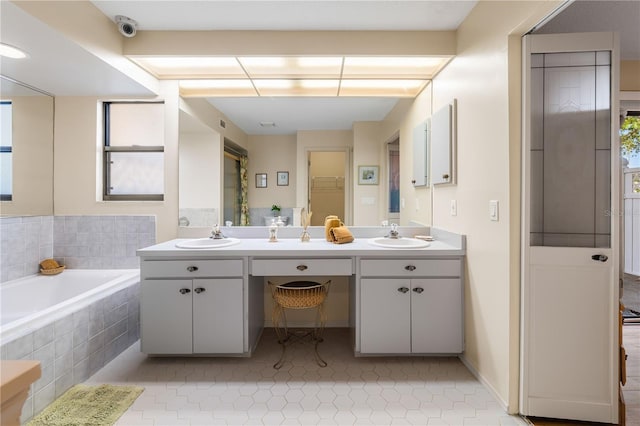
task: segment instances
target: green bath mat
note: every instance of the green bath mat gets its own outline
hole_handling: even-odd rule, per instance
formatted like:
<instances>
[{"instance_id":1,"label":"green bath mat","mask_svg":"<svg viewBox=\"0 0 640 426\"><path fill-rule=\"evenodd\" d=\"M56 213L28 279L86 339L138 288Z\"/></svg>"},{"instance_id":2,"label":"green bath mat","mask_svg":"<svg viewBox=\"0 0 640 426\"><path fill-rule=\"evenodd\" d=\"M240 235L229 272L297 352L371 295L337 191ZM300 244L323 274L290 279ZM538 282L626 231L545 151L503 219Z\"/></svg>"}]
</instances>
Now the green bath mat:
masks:
<instances>
[{"instance_id":1,"label":"green bath mat","mask_svg":"<svg viewBox=\"0 0 640 426\"><path fill-rule=\"evenodd\" d=\"M97 386L77 385L71 388L30 421L26 426L87 426L91 425L102 426L113 425L143 391L144 388L136 386L117 386L104 384Z\"/></svg>"}]
</instances>

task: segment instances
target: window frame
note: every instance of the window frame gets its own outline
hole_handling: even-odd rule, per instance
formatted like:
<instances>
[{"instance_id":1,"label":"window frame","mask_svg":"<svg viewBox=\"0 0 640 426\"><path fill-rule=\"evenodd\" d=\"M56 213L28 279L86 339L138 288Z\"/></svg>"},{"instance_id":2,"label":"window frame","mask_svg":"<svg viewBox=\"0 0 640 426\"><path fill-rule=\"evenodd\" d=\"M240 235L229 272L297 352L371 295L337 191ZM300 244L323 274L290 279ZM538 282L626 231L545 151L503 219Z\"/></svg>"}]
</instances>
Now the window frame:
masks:
<instances>
[{"instance_id":1,"label":"window frame","mask_svg":"<svg viewBox=\"0 0 640 426\"><path fill-rule=\"evenodd\" d=\"M102 196L104 201L164 201L164 193L160 194L111 194L110 191L112 189L110 184L111 176L111 153L132 153L155 152L160 152L164 154L164 145L152 146L132 146L128 147L122 146L115 147L110 145L110 126L111 122L110 111L111 104L164 104L164 101L103 101L103 141L102 145L103 151L103 187Z\"/></svg>"},{"instance_id":2,"label":"window frame","mask_svg":"<svg viewBox=\"0 0 640 426\"><path fill-rule=\"evenodd\" d=\"M13 183L12 181L11 189L11 193L6 194L4 193L0 193L0 201L12 201L13 191ZM0 145L0 153L7 153L12 154L13 152L12 148L12 144L10 145ZM10 100L0 100L0 105L11 105L11 109L13 102ZM13 167L13 158L12 160L12 169Z\"/></svg>"}]
</instances>

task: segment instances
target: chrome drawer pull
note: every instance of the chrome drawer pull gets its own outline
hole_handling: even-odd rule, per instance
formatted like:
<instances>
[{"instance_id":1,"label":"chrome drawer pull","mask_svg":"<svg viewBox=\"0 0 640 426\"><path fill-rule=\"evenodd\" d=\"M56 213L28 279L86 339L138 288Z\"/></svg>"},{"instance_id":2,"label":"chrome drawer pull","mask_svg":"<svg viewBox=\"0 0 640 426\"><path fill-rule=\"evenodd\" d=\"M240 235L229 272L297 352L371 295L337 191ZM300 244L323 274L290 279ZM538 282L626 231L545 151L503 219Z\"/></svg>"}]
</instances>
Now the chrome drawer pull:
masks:
<instances>
[{"instance_id":1,"label":"chrome drawer pull","mask_svg":"<svg viewBox=\"0 0 640 426\"><path fill-rule=\"evenodd\" d=\"M199 294L206 291L206 289L205 288L197 287L199 288L195 288L194 291L195 293Z\"/></svg>"},{"instance_id":2,"label":"chrome drawer pull","mask_svg":"<svg viewBox=\"0 0 640 426\"><path fill-rule=\"evenodd\" d=\"M187 294L191 292L191 290L186 288L183 288L179 290L180 293L184 295L185 294Z\"/></svg>"},{"instance_id":3,"label":"chrome drawer pull","mask_svg":"<svg viewBox=\"0 0 640 426\"><path fill-rule=\"evenodd\" d=\"M414 288L413 291L419 294L421 294L424 290L423 288L417 287L418 288Z\"/></svg>"},{"instance_id":4,"label":"chrome drawer pull","mask_svg":"<svg viewBox=\"0 0 640 426\"><path fill-rule=\"evenodd\" d=\"M410 290L406 287L401 287L396 290L404 294L405 293L406 293Z\"/></svg>"},{"instance_id":5,"label":"chrome drawer pull","mask_svg":"<svg viewBox=\"0 0 640 426\"><path fill-rule=\"evenodd\" d=\"M198 267L194 266L191 266L187 267L187 269L189 272L194 272L198 270Z\"/></svg>"},{"instance_id":6,"label":"chrome drawer pull","mask_svg":"<svg viewBox=\"0 0 640 426\"><path fill-rule=\"evenodd\" d=\"M407 265L406 267L405 265L405 270L410 271L414 271L416 268L416 266L412 265Z\"/></svg>"},{"instance_id":7,"label":"chrome drawer pull","mask_svg":"<svg viewBox=\"0 0 640 426\"><path fill-rule=\"evenodd\" d=\"M305 265L299 265L295 268L300 271L304 271L308 269L309 268Z\"/></svg>"}]
</instances>

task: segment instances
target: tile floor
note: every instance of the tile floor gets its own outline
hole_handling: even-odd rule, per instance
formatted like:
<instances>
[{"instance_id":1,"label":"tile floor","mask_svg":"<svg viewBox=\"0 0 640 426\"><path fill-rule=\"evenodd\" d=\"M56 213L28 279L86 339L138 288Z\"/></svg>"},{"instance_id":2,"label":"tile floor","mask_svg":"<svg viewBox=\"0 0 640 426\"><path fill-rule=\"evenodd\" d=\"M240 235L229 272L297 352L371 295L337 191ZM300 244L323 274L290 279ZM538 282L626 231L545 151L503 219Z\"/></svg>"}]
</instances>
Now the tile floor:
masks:
<instances>
[{"instance_id":1,"label":"tile floor","mask_svg":"<svg viewBox=\"0 0 640 426\"><path fill-rule=\"evenodd\" d=\"M145 387L145 391L119 420L118 425L348 425L525 425L524 419L506 414L484 386L476 380L457 358L376 357L354 358L349 346L349 332L343 329L326 329L325 342L320 345L321 353L329 367L321 368L314 363L311 345L295 345L288 350L285 364L279 371L272 368L280 353L272 328L266 330L252 358L151 358L140 353L137 342L89 379L88 383L138 384Z\"/></svg>"},{"instance_id":2,"label":"tile floor","mask_svg":"<svg viewBox=\"0 0 640 426\"><path fill-rule=\"evenodd\" d=\"M623 326L623 340L625 349L628 357L626 365L627 377L627 381L623 389L623 393L626 405L626 426L636 426L640 425L640 323L635 322L627 324Z\"/></svg>"}]
</instances>

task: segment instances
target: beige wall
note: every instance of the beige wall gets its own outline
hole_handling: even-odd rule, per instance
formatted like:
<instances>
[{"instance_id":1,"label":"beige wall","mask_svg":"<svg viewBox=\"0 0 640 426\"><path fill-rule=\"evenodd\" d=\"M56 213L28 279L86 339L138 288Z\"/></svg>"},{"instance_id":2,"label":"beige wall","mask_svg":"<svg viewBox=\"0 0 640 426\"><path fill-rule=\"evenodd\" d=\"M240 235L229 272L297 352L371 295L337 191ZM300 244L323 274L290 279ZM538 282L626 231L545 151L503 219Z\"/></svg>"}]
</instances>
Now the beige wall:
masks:
<instances>
[{"instance_id":1,"label":"beige wall","mask_svg":"<svg viewBox=\"0 0 640 426\"><path fill-rule=\"evenodd\" d=\"M279 204L282 208L296 207L295 191L296 177L296 135L261 136L257 135L249 135L248 140L248 199L250 208L270 207L274 204ZM289 186L277 186L277 171L289 171ZM255 173L267 173L267 188L255 188ZM263 225L259 223L253 225Z\"/></svg>"},{"instance_id":2,"label":"beige wall","mask_svg":"<svg viewBox=\"0 0 640 426\"><path fill-rule=\"evenodd\" d=\"M457 98L458 183L454 186L436 186L433 195L433 225L467 235L467 253L465 287L465 360L490 387L512 413L518 410L518 294L519 227L511 222L519 220L520 138L519 131L520 113L520 36L557 6L559 2L479 2L460 27L458 33L458 55L445 70L436 77L433 83L433 110ZM500 220L492 223L488 216L489 200L498 200L500 204ZM449 209L451 199L457 200L458 216L450 216Z\"/></svg>"},{"instance_id":3,"label":"beige wall","mask_svg":"<svg viewBox=\"0 0 640 426\"><path fill-rule=\"evenodd\" d=\"M4 201L0 203L0 214L5 215L53 215L53 135L54 99L47 96L20 96L11 98L12 104L12 158L13 176L12 201Z\"/></svg>"},{"instance_id":4,"label":"beige wall","mask_svg":"<svg viewBox=\"0 0 640 426\"><path fill-rule=\"evenodd\" d=\"M620 74L620 91L640 91L640 61L621 61Z\"/></svg>"},{"instance_id":5,"label":"beige wall","mask_svg":"<svg viewBox=\"0 0 640 426\"><path fill-rule=\"evenodd\" d=\"M127 201L102 201L101 193L102 183L101 156L102 138L100 99L93 97L56 97L56 107L54 137L55 142L54 163L54 214L59 215L104 215L123 214L156 215L156 233L158 242L165 241L176 237L178 212L178 130L179 102L177 81L163 81L160 85L165 107L165 120L164 124L165 140L165 190L164 201L131 202Z\"/></svg>"}]
</instances>

